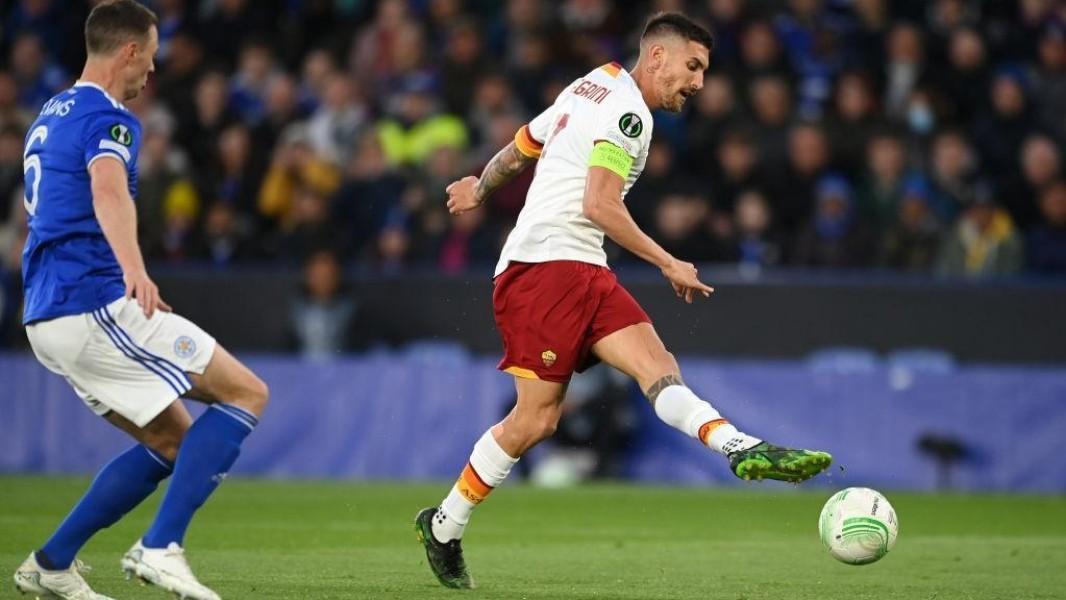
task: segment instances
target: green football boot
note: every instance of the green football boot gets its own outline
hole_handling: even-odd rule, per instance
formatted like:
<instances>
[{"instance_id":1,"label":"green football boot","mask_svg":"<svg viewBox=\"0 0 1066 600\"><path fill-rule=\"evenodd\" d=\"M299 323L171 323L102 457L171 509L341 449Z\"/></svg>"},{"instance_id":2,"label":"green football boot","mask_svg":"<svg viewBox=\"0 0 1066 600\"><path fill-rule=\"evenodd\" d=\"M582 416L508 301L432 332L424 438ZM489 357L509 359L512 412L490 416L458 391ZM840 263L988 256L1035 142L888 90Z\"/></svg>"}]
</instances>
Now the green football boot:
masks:
<instances>
[{"instance_id":1,"label":"green football boot","mask_svg":"<svg viewBox=\"0 0 1066 600\"><path fill-rule=\"evenodd\" d=\"M469 574L463 556L461 541L457 539L444 543L439 542L432 533L432 520L439 508L432 507L424 509L417 514L414 525L416 534L420 542L424 545L429 566L440 583L446 587L458 589L473 589L475 585L473 580Z\"/></svg>"},{"instance_id":2,"label":"green football boot","mask_svg":"<svg viewBox=\"0 0 1066 600\"><path fill-rule=\"evenodd\" d=\"M828 468L832 461L832 456L825 452L780 447L764 441L749 449L736 451L728 455L732 471L739 478L746 480L755 480L770 479L798 483L809 479Z\"/></svg>"}]
</instances>

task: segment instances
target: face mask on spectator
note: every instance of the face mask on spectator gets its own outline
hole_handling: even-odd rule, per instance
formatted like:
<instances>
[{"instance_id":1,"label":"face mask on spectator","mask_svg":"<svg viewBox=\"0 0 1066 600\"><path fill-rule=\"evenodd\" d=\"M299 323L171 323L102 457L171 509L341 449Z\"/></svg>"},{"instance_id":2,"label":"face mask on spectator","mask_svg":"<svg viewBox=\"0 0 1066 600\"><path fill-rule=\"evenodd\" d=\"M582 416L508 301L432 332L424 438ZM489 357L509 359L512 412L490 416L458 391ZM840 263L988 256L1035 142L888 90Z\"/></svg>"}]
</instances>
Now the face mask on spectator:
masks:
<instances>
[{"instance_id":1,"label":"face mask on spectator","mask_svg":"<svg viewBox=\"0 0 1066 600\"><path fill-rule=\"evenodd\" d=\"M926 134L932 131L935 125L935 117L930 107L924 104L915 104L908 108L907 116L908 124L912 131L921 134Z\"/></svg>"}]
</instances>

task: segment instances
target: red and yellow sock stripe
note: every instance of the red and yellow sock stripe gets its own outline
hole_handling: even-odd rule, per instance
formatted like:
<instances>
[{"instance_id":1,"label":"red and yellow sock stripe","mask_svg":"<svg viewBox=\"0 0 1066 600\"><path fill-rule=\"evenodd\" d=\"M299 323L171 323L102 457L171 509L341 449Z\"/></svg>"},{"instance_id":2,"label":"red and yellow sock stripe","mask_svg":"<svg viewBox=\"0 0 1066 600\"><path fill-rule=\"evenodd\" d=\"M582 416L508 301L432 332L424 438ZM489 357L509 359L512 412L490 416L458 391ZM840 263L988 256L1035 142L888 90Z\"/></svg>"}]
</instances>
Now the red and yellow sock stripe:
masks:
<instances>
[{"instance_id":1,"label":"red and yellow sock stripe","mask_svg":"<svg viewBox=\"0 0 1066 600\"><path fill-rule=\"evenodd\" d=\"M462 496L475 505L480 504L494 488L485 483L477 473L470 463L468 462L461 474L456 484L459 491Z\"/></svg>"},{"instance_id":2,"label":"red and yellow sock stripe","mask_svg":"<svg viewBox=\"0 0 1066 600\"><path fill-rule=\"evenodd\" d=\"M714 430L723 425L728 424L727 420L723 418L719 418L708 422L701 426L698 431L698 437L704 445L709 445L708 441L711 434Z\"/></svg>"}]
</instances>

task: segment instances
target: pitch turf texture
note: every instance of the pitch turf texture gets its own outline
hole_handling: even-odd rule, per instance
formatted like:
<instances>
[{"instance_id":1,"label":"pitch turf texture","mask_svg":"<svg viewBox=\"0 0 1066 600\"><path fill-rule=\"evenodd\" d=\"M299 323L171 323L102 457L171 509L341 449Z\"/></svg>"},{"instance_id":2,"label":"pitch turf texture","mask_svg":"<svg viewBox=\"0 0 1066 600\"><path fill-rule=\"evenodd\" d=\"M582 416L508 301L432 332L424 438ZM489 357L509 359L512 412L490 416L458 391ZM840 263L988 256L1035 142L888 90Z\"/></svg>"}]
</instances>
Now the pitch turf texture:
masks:
<instances>
[{"instance_id":1,"label":"pitch turf texture","mask_svg":"<svg viewBox=\"0 0 1066 600\"><path fill-rule=\"evenodd\" d=\"M837 563L823 552L816 531L817 516L831 489L785 489L754 485L747 491L601 485L558 491L506 485L478 509L465 541L467 560L480 589L472 591L443 590L430 573L410 522L418 509L438 500L448 486L252 481L227 481L194 522L186 543L193 568L226 599L480 598L573 599L852 599L903 600L990 599L1066 599L1066 499L1060 497L887 494L901 517L901 534L895 549L878 564L855 568ZM0 564L5 578L0 597L16 596L9 575L83 492L85 479L0 476ZM157 504L157 496L91 542L80 557L95 568L88 577L97 590L120 599L166 598L165 593L122 580L118 557L145 528Z\"/></svg>"}]
</instances>

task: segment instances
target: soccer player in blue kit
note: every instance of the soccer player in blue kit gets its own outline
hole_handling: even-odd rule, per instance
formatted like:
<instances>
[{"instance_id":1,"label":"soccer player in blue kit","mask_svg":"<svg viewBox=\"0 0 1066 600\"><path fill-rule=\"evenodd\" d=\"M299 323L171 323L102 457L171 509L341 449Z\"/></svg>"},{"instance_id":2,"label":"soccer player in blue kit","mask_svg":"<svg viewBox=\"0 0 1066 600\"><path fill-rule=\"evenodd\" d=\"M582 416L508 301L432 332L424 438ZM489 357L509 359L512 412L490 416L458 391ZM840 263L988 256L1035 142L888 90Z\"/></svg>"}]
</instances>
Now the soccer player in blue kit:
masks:
<instances>
[{"instance_id":1,"label":"soccer player in blue kit","mask_svg":"<svg viewBox=\"0 0 1066 600\"><path fill-rule=\"evenodd\" d=\"M95 6L84 25L88 58L79 81L47 102L27 133L24 152L25 202L30 227L23 256L26 332L36 357L48 369L64 377L91 410L139 442L103 466L86 493L49 539L18 568L14 577L17 589L44 598L95 600L108 598L91 590L74 556L94 533L114 523L149 496L164 478L173 478L153 523L120 560L123 571L186 599L213 600L220 596L197 580L184 557L183 538L193 515L223 480L267 403L268 387L196 325L171 312L145 268L136 235L135 195L141 128L137 118L120 103L136 97L146 84L158 45L157 17L134 0L111 0ZM183 395L211 405L195 423L180 399Z\"/></svg>"}]
</instances>

